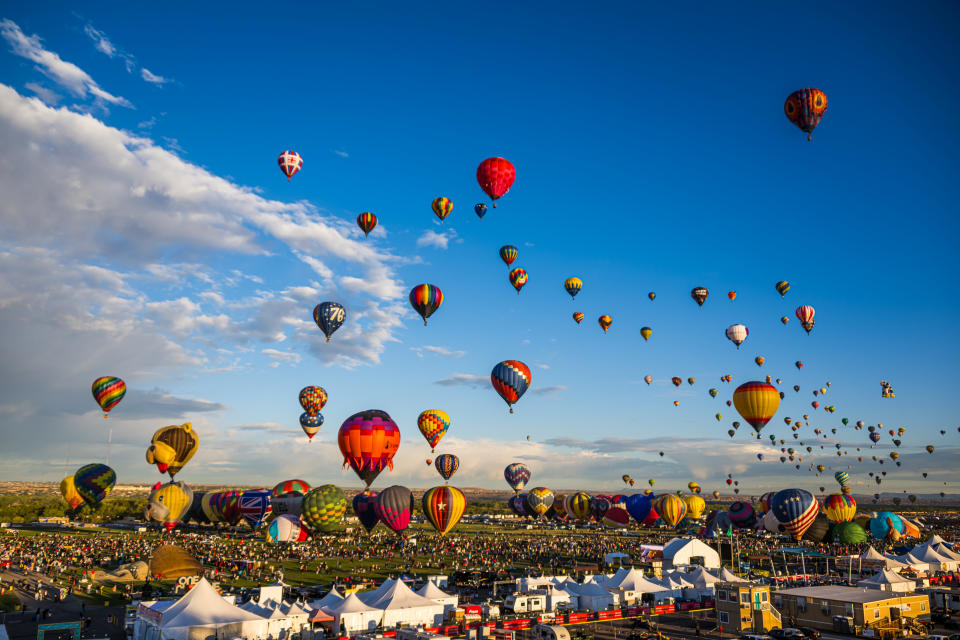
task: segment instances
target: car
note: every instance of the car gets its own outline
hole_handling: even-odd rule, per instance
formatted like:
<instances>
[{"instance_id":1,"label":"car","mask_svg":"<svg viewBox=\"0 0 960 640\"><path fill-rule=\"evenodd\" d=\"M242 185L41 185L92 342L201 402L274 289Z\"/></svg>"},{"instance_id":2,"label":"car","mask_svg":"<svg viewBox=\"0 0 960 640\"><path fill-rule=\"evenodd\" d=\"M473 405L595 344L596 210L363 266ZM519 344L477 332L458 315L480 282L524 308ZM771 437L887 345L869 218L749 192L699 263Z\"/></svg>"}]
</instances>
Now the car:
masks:
<instances>
[{"instance_id":1,"label":"car","mask_svg":"<svg viewBox=\"0 0 960 640\"><path fill-rule=\"evenodd\" d=\"M804 637L804 634L799 629L793 628L785 628L781 629L774 629L769 632L771 637L775 640L790 640Z\"/></svg>"},{"instance_id":2,"label":"car","mask_svg":"<svg viewBox=\"0 0 960 640\"><path fill-rule=\"evenodd\" d=\"M740 640L771 640L770 636L766 635L754 634L743 634L740 636Z\"/></svg>"},{"instance_id":3,"label":"car","mask_svg":"<svg viewBox=\"0 0 960 640\"><path fill-rule=\"evenodd\" d=\"M814 629L807 627L799 627L799 631L803 634L804 637L810 640L820 640L821 636L820 632Z\"/></svg>"},{"instance_id":4,"label":"car","mask_svg":"<svg viewBox=\"0 0 960 640\"><path fill-rule=\"evenodd\" d=\"M950 640L949 636L944 635L933 634L925 636L924 640Z\"/></svg>"}]
</instances>

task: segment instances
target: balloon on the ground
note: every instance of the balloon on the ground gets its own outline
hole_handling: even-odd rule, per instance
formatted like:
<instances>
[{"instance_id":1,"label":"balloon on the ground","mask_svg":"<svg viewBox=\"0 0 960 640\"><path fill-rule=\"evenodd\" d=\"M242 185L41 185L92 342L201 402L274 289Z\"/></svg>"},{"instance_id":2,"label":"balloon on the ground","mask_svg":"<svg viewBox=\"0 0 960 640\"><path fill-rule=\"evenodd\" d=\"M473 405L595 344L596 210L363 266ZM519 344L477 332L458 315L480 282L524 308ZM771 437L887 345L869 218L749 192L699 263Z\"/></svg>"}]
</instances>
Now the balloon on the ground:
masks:
<instances>
[{"instance_id":1,"label":"balloon on the ground","mask_svg":"<svg viewBox=\"0 0 960 640\"><path fill-rule=\"evenodd\" d=\"M258 489L254 490L245 490L240 494L238 507L240 515L245 522L254 530L260 527L272 513L271 496L271 491L264 489Z\"/></svg>"},{"instance_id":2,"label":"balloon on the ground","mask_svg":"<svg viewBox=\"0 0 960 640\"><path fill-rule=\"evenodd\" d=\"M701 517L706 506L706 502L698 495L695 494L682 497L686 505L687 513L687 517L693 520L697 520Z\"/></svg>"},{"instance_id":3,"label":"balloon on the ground","mask_svg":"<svg viewBox=\"0 0 960 640\"><path fill-rule=\"evenodd\" d=\"M834 493L827 497L823 505L823 510L829 520L835 523L850 522L856 513L857 505L853 497L847 493Z\"/></svg>"},{"instance_id":4,"label":"balloon on the ground","mask_svg":"<svg viewBox=\"0 0 960 640\"><path fill-rule=\"evenodd\" d=\"M553 504L555 495L551 490L544 487L537 487L530 490L527 494L526 502L528 507L531 512L539 516L544 515Z\"/></svg>"},{"instance_id":5,"label":"balloon on the ground","mask_svg":"<svg viewBox=\"0 0 960 640\"><path fill-rule=\"evenodd\" d=\"M309 536L309 532L301 524L299 517L290 515L280 515L271 522L266 529L265 540L269 543L289 543L305 541Z\"/></svg>"},{"instance_id":6,"label":"balloon on the ground","mask_svg":"<svg viewBox=\"0 0 960 640\"><path fill-rule=\"evenodd\" d=\"M189 485L182 482L171 482L153 489L149 496L147 505L144 512L144 520L161 523L168 532L173 530L189 511L193 500L193 492Z\"/></svg>"},{"instance_id":7,"label":"balloon on the ground","mask_svg":"<svg viewBox=\"0 0 960 640\"><path fill-rule=\"evenodd\" d=\"M302 502L303 498L311 489L310 485L305 481L300 479L292 479L281 482L274 486L271 492L271 505L273 513L279 515L287 514L299 516L302 509Z\"/></svg>"},{"instance_id":8,"label":"balloon on the ground","mask_svg":"<svg viewBox=\"0 0 960 640\"><path fill-rule=\"evenodd\" d=\"M813 495L807 491L793 488L779 491L773 497L771 501L771 510L779 523L797 540L801 539L803 535L813 522L819 510L819 505Z\"/></svg>"},{"instance_id":9,"label":"balloon on the ground","mask_svg":"<svg viewBox=\"0 0 960 640\"><path fill-rule=\"evenodd\" d=\"M353 499L353 509L360 522L367 532L371 532L380 521L376 508L378 493L370 491L365 491L355 495Z\"/></svg>"}]
</instances>

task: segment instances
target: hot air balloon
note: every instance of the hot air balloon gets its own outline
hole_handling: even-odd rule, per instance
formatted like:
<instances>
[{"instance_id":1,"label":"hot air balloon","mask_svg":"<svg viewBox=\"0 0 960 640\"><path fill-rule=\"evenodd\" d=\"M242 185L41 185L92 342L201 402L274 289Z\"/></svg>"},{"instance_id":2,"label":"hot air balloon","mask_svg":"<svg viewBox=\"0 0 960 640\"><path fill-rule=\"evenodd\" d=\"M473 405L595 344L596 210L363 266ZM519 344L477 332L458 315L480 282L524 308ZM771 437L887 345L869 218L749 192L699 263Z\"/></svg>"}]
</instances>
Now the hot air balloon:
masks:
<instances>
[{"instance_id":1,"label":"hot air balloon","mask_svg":"<svg viewBox=\"0 0 960 640\"><path fill-rule=\"evenodd\" d=\"M271 491L263 489L245 490L240 494L238 507L241 517L252 529L256 529L263 524L270 515L272 511L271 498Z\"/></svg>"},{"instance_id":2,"label":"hot air balloon","mask_svg":"<svg viewBox=\"0 0 960 640\"><path fill-rule=\"evenodd\" d=\"M326 301L319 304L314 308L313 315L315 322L324 334L328 343L332 335L345 322L345 309L340 303Z\"/></svg>"},{"instance_id":3,"label":"hot air balloon","mask_svg":"<svg viewBox=\"0 0 960 640\"><path fill-rule=\"evenodd\" d=\"M686 514L687 506L685 502L677 496L673 494L665 494L657 498L652 507L670 527L676 526L683 518Z\"/></svg>"},{"instance_id":4,"label":"hot air balloon","mask_svg":"<svg viewBox=\"0 0 960 640\"><path fill-rule=\"evenodd\" d=\"M524 269L519 267L509 271L508 277L511 284L516 290L519 296L520 291L526 283L528 279L528 275Z\"/></svg>"},{"instance_id":5,"label":"hot air balloon","mask_svg":"<svg viewBox=\"0 0 960 640\"><path fill-rule=\"evenodd\" d=\"M338 432L338 442L340 450L344 457L344 467L349 465L363 482L368 487L384 468L393 468L392 459L399 446L401 437L399 428L386 412L379 410L367 410L355 414L346 419Z\"/></svg>"},{"instance_id":6,"label":"hot air balloon","mask_svg":"<svg viewBox=\"0 0 960 640\"><path fill-rule=\"evenodd\" d=\"M602 315L597 319L599 323L605 334L607 330L612 324L612 317L608 315Z\"/></svg>"},{"instance_id":7,"label":"hot air balloon","mask_svg":"<svg viewBox=\"0 0 960 640\"><path fill-rule=\"evenodd\" d=\"M796 317L800 320L803 328L808 335L813 328L815 323L814 320L815 311L813 307L808 305L802 305L797 308L795 312Z\"/></svg>"},{"instance_id":8,"label":"hot air balloon","mask_svg":"<svg viewBox=\"0 0 960 640\"><path fill-rule=\"evenodd\" d=\"M162 427L155 432L146 453L146 461L150 464L156 464L158 469L162 473L168 473L172 479L189 461L197 451L199 445L198 438L190 422L182 425L173 425Z\"/></svg>"},{"instance_id":9,"label":"hot air balloon","mask_svg":"<svg viewBox=\"0 0 960 640\"><path fill-rule=\"evenodd\" d=\"M524 487L531 477L531 473L528 467L521 463L511 463L504 468L504 477L508 485L518 494Z\"/></svg>"},{"instance_id":10,"label":"hot air balloon","mask_svg":"<svg viewBox=\"0 0 960 640\"><path fill-rule=\"evenodd\" d=\"M91 390L94 398L104 413L104 418L107 418L109 411L117 405L123 398L126 392L126 386L124 381L117 377L107 376L97 378L93 383Z\"/></svg>"},{"instance_id":11,"label":"hot air balloon","mask_svg":"<svg viewBox=\"0 0 960 640\"><path fill-rule=\"evenodd\" d=\"M532 489L527 493L526 500L526 505L531 512L539 516L544 515L554 503L554 494L550 489L543 487L537 487Z\"/></svg>"},{"instance_id":12,"label":"hot air balloon","mask_svg":"<svg viewBox=\"0 0 960 640\"><path fill-rule=\"evenodd\" d=\"M804 490L798 489L786 489L776 493L771 501L771 510L779 523L783 525L785 530L798 540L802 538L807 529L811 526L819 511L819 505L812 494Z\"/></svg>"},{"instance_id":13,"label":"hot air balloon","mask_svg":"<svg viewBox=\"0 0 960 640\"><path fill-rule=\"evenodd\" d=\"M323 415L318 413L313 415L305 412L300 415L299 421L302 429L311 441L312 438L320 429L323 423Z\"/></svg>"},{"instance_id":14,"label":"hot air balloon","mask_svg":"<svg viewBox=\"0 0 960 640\"><path fill-rule=\"evenodd\" d=\"M312 489L306 481L299 479L291 479L279 483L272 488L270 498L270 502L273 514L277 515L281 515L285 514L299 517L302 509L302 503L303 497Z\"/></svg>"},{"instance_id":15,"label":"hot air balloon","mask_svg":"<svg viewBox=\"0 0 960 640\"><path fill-rule=\"evenodd\" d=\"M786 281L779 281L774 285L777 291L783 298L790 289L790 284Z\"/></svg>"},{"instance_id":16,"label":"hot air balloon","mask_svg":"<svg viewBox=\"0 0 960 640\"><path fill-rule=\"evenodd\" d=\"M710 388L708 392L710 396L715 398L718 394L719 393L718 389L714 388Z\"/></svg>"},{"instance_id":17,"label":"hot air balloon","mask_svg":"<svg viewBox=\"0 0 960 640\"><path fill-rule=\"evenodd\" d=\"M852 496L847 493L836 493L828 496L823 505L823 510L829 520L835 523L846 522L852 521L857 509L856 502Z\"/></svg>"},{"instance_id":18,"label":"hot air balloon","mask_svg":"<svg viewBox=\"0 0 960 640\"><path fill-rule=\"evenodd\" d=\"M443 536L455 527L465 511L466 501L464 494L457 488L446 486L430 488L422 497L422 506L424 514L436 530Z\"/></svg>"},{"instance_id":19,"label":"hot air balloon","mask_svg":"<svg viewBox=\"0 0 960 640\"><path fill-rule=\"evenodd\" d=\"M579 521L584 521L590 518L591 512L591 497L586 493L581 491L571 495L565 500L563 505L566 512L573 518Z\"/></svg>"},{"instance_id":20,"label":"hot air balloon","mask_svg":"<svg viewBox=\"0 0 960 640\"><path fill-rule=\"evenodd\" d=\"M577 324L581 323L585 315L581 312L574 312L573 314L573 318Z\"/></svg>"},{"instance_id":21,"label":"hot air balloon","mask_svg":"<svg viewBox=\"0 0 960 640\"><path fill-rule=\"evenodd\" d=\"M437 471L445 481L448 481L453 474L458 470L459 464L459 458L452 454L440 454L435 460L434 465Z\"/></svg>"},{"instance_id":22,"label":"hot air balloon","mask_svg":"<svg viewBox=\"0 0 960 640\"><path fill-rule=\"evenodd\" d=\"M736 291L729 291L727 295L728 295L728 298L732 301L736 299L737 293Z\"/></svg>"},{"instance_id":23,"label":"hot air balloon","mask_svg":"<svg viewBox=\"0 0 960 640\"><path fill-rule=\"evenodd\" d=\"M611 503L607 497L598 495L590 498L590 508L592 517L599 523L601 523L606 512L610 509Z\"/></svg>"},{"instance_id":24,"label":"hot air balloon","mask_svg":"<svg viewBox=\"0 0 960 640\"><path fill-rule=\"evenodd\" d=\"M706 506L705 501L698 495L689 495L682 498L686 506L687 517L693 520L697 520L701 517Z\"/></svg>"},{"instance_id":25,"label":"hot air balloon","mask_svg":"<svg viewBox=\"0 0 960 640\"><path fill-rule=\"evenodd\" d=\"M846 486L849 480L849 475L844 471L837 471L834 475L836 480L842 487Z\"/></svg>"},{"instance_id":26,"label":"hot air balloon","mask_svg":"<svg viewBox=\"0 0 960 640\"><path fill-rule=\"evenodd\" d=\"M193 500L193 490L183 482L172 482L154 488L149 497L144 513L145 520L161 523L168 532L173 530L189 511Z\"/></svg>"},{"instance_id":27,"label":"hot air balloon","mask_svg":"<svg viewBox=\"0 0 960 640\"><path fill-rule=\"evenodd\" d=\"M378 493L370 491L365 491L355 495L353 499L353 509L365 530L370 533L380 521L376 509L376 505Z\"/></svg>"},{"instance_id":28,"label":"hot air balloon","mask_svg":"<svg viewBox=\"0 0 960 640\"><path fill-rule=\"evenodd\" d=\"M692 386L695 382L695 378L691 377L690 376L687 380L688 384Z\"/></svg>"},{"instance_id":29,"label":"hot air balloon","mask_svg":"<svg viewBox=\"0 0 960 640\"><path fill-rule=\"evenodd\" d=\"M652 301L655 299L656 295L656 293L654 292L649 292L648 294L648 298Z\"/></svg>"},{"instance_id":30,"label":"hot air balloon","mask_svg":"<svg viewBox=\"0 0 960 640\"><path fill-rule=\"evenodd\" d=\"M265 533L265 541L272 544L284 543L303 542L309 537L309 532L301 525L299 517L290 515L280 515L269 524Z\"/></svg>"},{"instance_id":31,"label":"hot air balloon","mask_svg":"<svg viewBox=\"0 0 960 640\"><path fill-rule=\"evenodd\" d=\"M448 215L452 212L453 206L452 201L445 197L439 197L434 199L431 206L433 211L442 223Z\"/></svg>"},{"instance_id":32,"label":"hot air balloon","mask_svg":"<svg viewBox=\"0 0 960 640\"><path fill-rule=\"evenodd\" d=\"M71 510L75 510L85 502L82 497L77 491L74 482L74 475L64 477L60 484L60 491L62 496L69 506Z\"/></svg>"},{"instance_id":33,"label":"hot air balloon","mask_svg":"<svg viewBox=\"0 0 960 640\"><path fill-rule=\"evenodd\" d=\"M629 484L631 477L630 475L625 474L621 476L622 481L626 484Z\"/></svg>"},{"instance_id":34,"label":"hot air balloon","mask_svg":"<svg viewBox=\"0 0 960 640\"><path fill-rule=\"evenodd\" d=\"M116 474L113 469L103 464L95 463L83 466L76 471L73 477L74 488L88 506L94 507L102 501L112 490L116 483Z\"/></svg>"},{"instance_id":35,"label":"hot air balloon","mask_svg":"<svg viewBox=\"0 0 960 640\"><path fill-rule=\"evenodd\" d=\"M514 262L518 255L518 248L512 245L504 245L499 250L499 256L508 267Z\"/></svg>"},{"instance_id":36,"label":"hot air balloon","mask_svg":"<svg viewBox=\"0 0 960 640\"><path fill-rule=\"evenodd\" d=\"M691 292L691 296L696 303L701 307L707 298L709 294L708 288L700 286L701 287L695 287Z\"/></svg>"},{"instance_id":37,"label":"hot air balloon","mask_svg":"<svg viewBox=\"0 0 960 640\"><path fill-rule=\"evenodd\" d=\"M299 394L299 401L305 412L311 415L316 415L321 411L327 402L328 396L326 391L322 387L316 386L307 386L302 389Z\"/></svg>"},{"instance_id":38,"label":"hot air balloon","mask_svg":"<svg viewBox=\"0 0 960 640\"><path fill-rule=\"evenodd\" d=\"M564 283L564 287L568 294L573 298L579 293L582 288L582 282L580 278L575 277L571 277L566 279Z\"/></svg>"},{"instance_id":39,"label":"hot air balloon","mask_svg":"<svg viewBox=\"0 0 960 640\"><path fill-rule=\"evenodd\" d=\"M332 532L338 528L346 512L347 506L347 500L342 490L334 484L325 484L310 490L303 498L302 504L301 519L304 525L314 534Z\"/></svg>"},{"instance_id":40,"label":"hot air balloon","mask_svg":"<svg viewBox=\"0 0 960 640\"><path fill-rule=\"evenodd\" d=\"M764 427L775 414L780 405L780 397L774 386L763 382L752 381L740 385L734 393L733 398L734 405L740 415L754 428L757 433Z\"/></svg>"},{"instance_id":41,"label":"hot air balloon","mask_svg":"<svg viewBox=\"0 0 960 640\"><path fill-rule=\"evenodd\" d=\"M881 540L888 539L893 531L898 534L902 534L904 530L904 523L900 516L888 511L881 511L869 520L869 528L872 535Z\"/></svg>"},{"instance_id":42,"label":"hot air balloon","mask_svg":"<svg viewBox=\"0 0 960 640\"><path fill-rule=\"evenodd\" d=\"M645 383L648 385L649 385L652 383L653 379L653 377L649 375L646 375L644 378Z\"/></svg>"},{"instance_id":43,"label":"hot air balloon","mask_svg":"<svg viewBox=\"0 0 960 640\"><path fill-rule=\"evenodd\" d=\"M803 366L804 366L802 361L797 361L796 360L795 365L798 370L801 370Z\"/></svg>"},{"instance_id":44,"label":"hot air balloon","mask_svg":"<svg viewBox=\"0 0 960 640\"><path fill-rule=\"evenodd\" d=\"M756 356L754 360L757 365L758 366L762 366L765 362L765 358L762 356Z\"/></svg>"},{"instance_id":45,"label":"hot air balloon","mask_svg":"<svg viewBox=\"0 0 960 640\"><path fill-rule=\"evenodd\" d=\"M357 225L364 233L366 238L372 230L376 227L378 221L376 216L369 212L360 213L357 219Z\"/></svg>"},{"instance_id":46,"label":"hot air balloon","mask_svg":"<svg viewBox=\"0 0 960 640\"><path fill-rule=\"evenodd\" d=\"M433 452L436 446L448 430L451 422L449 415L444 411L436 409L429 409L420 413L417 420L417 424L420 431L428 443L431 447L431 452Z\"/></svg>"},{"instance_id":47,"label":"hot air balloon","mask_svg":"<svg viewBox=\"0 0 960 640\"><path fill-rule=\"evenodd\" d=\"M479 218L483 218L486 213L487 209L486 204L482 203L477 203L474 208L475 212Z\"/></svg>"},{"instance_id":48,"label":"hot air balloon","mask_svg":"<svg viewBox=\"0 0 960 640\"><path fill-rule=\"evenodd\" d=\"M516 174L514 166L507 159L500 157L492 157L481 162L477 169L477 180L481 188L493 201L493 208L497 206L496 200L507 193L515 180Z\"/></svg>"},{"instance_id":49,"label":"hot air balloon","mask_svg":"<svg viewBox=\"0 0 960 640\"><path fill-rule=\"evenodd\" d=\"M734 501L728 508L727 512L731 521L736 528L750 528L756 523L756 513L751 503L746 501Z\"/></svg>"},{"instance_id":50,"label":"hot air balloon","mask_svg":"<svg viewBox=\"0 0 960 640\"><path fill-rule=\"evenodd\" d=\"M674 385L674 386L678 387L682 384L683 380L679 376L675 376L671 378L671 380Z\"/></svg>"},{"instance_id":51,"label":"hot air balloon","mask_svg":"<svg viewBox=\"0 0 960 640\"><path fill-rule=\"evenodd\" d=\"M506 360L496 364L491 373L491 382L493 387L510 407L509 413L513 413L512 405L520 399L529 386L532 380L532 374L528 366L517 360Z\"/></svg>"},{"instance_id":52,"label":"hot air balloon","mask_svg":"<svg viewBox=\"0 0 960 640\"><path fill-rule=\"evenodd\" d=\"M927 445L925 448L926 451L931 454L934 452L935 448L933 445Z\"/></svg>"},{"instance_id":53,"label":"hot air balloon","mask_svg":"<svg viewBox=\"0 0 960 640\"><path fill-rule=\"evenodd\" d=\"M641 328L640 332L645 341L649 339L649 338L652 334L652 329L646 326Z\"/></svg>"},{"instance_id":54,"label":"hot air balloon","mask_svg":"<svg viewBox=\"0 0 960 640\"><path fill-rule=\"evenodd\" d=\"M420 284L411 289L408 297L411 305L416 312L421 316L424 321L424 325L427 326L427 320L442 304L444 297L442 291L436 286L429 284Z\"/></svg>"},{"instance_id":55,"label":"hot air balloon","mask_svg":"<svg viewBox=\"0 0 960 640\"><path fill-rule=\"evenodd\" d=\"M789 323L789 318L786 316L782 316L780 319L781 323L785 325Z\"/></svg>"},{"instance_id":56,"label":"hot air balloon","mask_svg":"<svg viewBox=\"0 0 960 640\"><path fill-rule=\"evenodd\" d=\"M297 152L286 150L278 156L278 164L281 170L288 179L289 182L293 175L299 172L303 164L303 159Z\"/></svg>"},{"instance_id":57,"label":"hot air balloon","mask_svg":"<svg viewBox=\"0 0 960 640\"><path fill-rule=\"evenodd\" d=\"M733 324L728 327L725 332L726 337L736 345L738 350L739 347L749 335L749 330L744 324Z\"/></svg>"},{"instance_id":58,"label":"hot air balloon","mask_svg":"<svg viewBox=\"0 0 960 640\"><path fill-rule=\"evenodd\" d=\"M386 489L379 494L376 505L376 509L381 521L389 528L402 537L409 526L414 509L414 497L408 488L398 485L394 485Z\"/></svg>"},{"instance_id":59,"label":"hot air balloon","mask_svg":"<svg viewBox=\"0 0 960 640\"><path fill-rule=\"evenodd\" d=\"M784 105L784 111L787 118L800 129L808 134L808 141L812 139L812 133L821 121L828 105L827 97L824 92L816 88L805 88L793 92L787 98Z\"/></svg>"}]
</instances>

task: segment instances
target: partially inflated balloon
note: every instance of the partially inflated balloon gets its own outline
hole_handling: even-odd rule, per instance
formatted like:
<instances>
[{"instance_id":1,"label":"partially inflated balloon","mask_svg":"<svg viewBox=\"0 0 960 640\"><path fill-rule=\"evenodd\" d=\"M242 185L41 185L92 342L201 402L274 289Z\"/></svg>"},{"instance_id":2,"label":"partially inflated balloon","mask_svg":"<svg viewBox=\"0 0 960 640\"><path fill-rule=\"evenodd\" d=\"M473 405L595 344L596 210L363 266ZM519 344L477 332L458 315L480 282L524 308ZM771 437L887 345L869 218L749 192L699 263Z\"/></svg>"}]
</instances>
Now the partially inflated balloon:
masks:
<instances>
[{"instance_id":1,"label":"partially inflated balloon","mask_svg":"<svg viewBox=\"0 0 960 640\"><path fill-rule=\"evenodd\" d=\"M442 223L448 215L452 212L453 206L452 201L445 197L439 197L433 200L431 207L436 216L439 218Z\"/></svg>"},{"instance_id":2,"label":"partially inflated balloon","mask_svg":"<svg viewBox=\"0 0 960 640\"><path fill-rule=\"evenodd\" d=\"M254 490L245 490L240 494L238 506L241 518L253 529L256 529L263 524L272 512L271 495L271 491L263 489L258 489Z\"/></svg>"},{"instance_id":3,"label":"partially inflated balloon","mask_svg":"<svg viewBox=\"0 0 960 640\"><path fill-rule=\"evenodd\" d=\"M800 129L808 134L808 141L812 139L812 132L820 123L827 109L828 103L826 95L822 90L815 88L805 88L793 92L787 98L784 105L784 111L787 118Z\"/></svg>"},{"instance_id":4,"label":"partially inflated balloon","mask_svg":"<svg viewBox=\"0 0 960 640\"><path fill-rule=\"evenodd\" d=\"M344 307L340 303L326 301L319 304L314 308L313 315L315 322L324 334L328 343L332 335L344 323L346 315Z\"/></svg>"},{"instance_id":5,"label":"partially inflated balloon","mask_svg":"<svg viewBox=\"0 0 960 640\"><path fill-rule=\"evenodd\" d=\"M449 480L452 475L458 470L459 464L459 458L452 454L442 454L436 457L434 464L435 468L444 480Z\"/></svg>"},{"instance_id":6,"label":"partially inflated balloon","mask_svg":"<svg viewBox=\"0 0 960 640\"><path fill-rule=\"evenodd\" d=\"M780 404L780 397L775 387L767 383L756 381L752 381L740 385L734 393L733 398L734 405L738 412L758 433L769 421L775 414Z\"/></svg>"},{"instance_id":7,"label":"partially inflated balloon","mask_svg":"<svg viewBox=\"0 0 960 640\"><path fill-rule=\"evenodd\" d=\"M417 420L417 424L420 431L430 446L432 452L436 446L448 430L451 422L449 415L444 411L437 409L430 409L420 413Z\"/></svg>"},{"instance_id":8,"label":"partially inflated balloon","mask_svg":"<svg viewBox=\"0 0 960 640\"><path fill-rule=\"evenodd\" d=\"M510 407L510 413L513 413L512 405L518 401L526 391L532 380L532 374L528 366L517 360L506 360L496 364L491 373L491 385Z\"/></svg>"},{"instance_id":9,"label":"partially inflated balloon","mask_svg":"<svg viewBox=\"0 0 960 640\"><path fill-rule=\"evenodd\" d=\"M702 515L706 505L705 501L698 495L688 495L683 498L686 505L687 513L687 517L693 520L698 520Z\"/></svg>"},{"instance_id":10,"label":"partially inflated balloon","mask_svg":"<svg viewBox=\"0 0 960 640\"><path fill-rule=\"evenodd\" d=\"M443 536L455 527L465 511L466 501L464 494L458 489L453 487L444 486L431 488L422 497L422 508L426 517L437 531Z\"/></svg>"},{"instance_id":11,"label":"partially inflated balloon","mask_svg":"<svg viewBox=\"0 0 960 640\"><path fill-rule=\"evenodd\" d=\"M399 428L386 412L379 410L367 410L352 415L343 423L338 434L338 445L344 457L344 466L349 465L368 487L384 468L393 468L392 459L399 446L401 438Z\"/></svg>"},{"instance_id":12,"label":"partially inflated balloon","mask_svg":"<svg viewBox=\"0 0 960 640\"><path fill-rule=\"evenodd\" d=\"M376 505L376 509L381 521L389 528L402 537L410 523L414 509L414 497L408 488L398 485L394 485L386 489L379 494Z\"/></svg>"},{"instance_id":13,"label":"partially inflated balloon","mask_svg":"<svg viewBox=\"0 0 960 640\"><path fill-rule=\"evenodd\" d=\"M482 189L493 201L494 209L497 205L496 200L507 193L514 182L517 173L512 163L501 157L491 157L481 162L477 169L477 180Z\"/></svg>"},{"instance_id":14,"label":"partially inflated balloon","mask_svg":"<svg viewBox=\"0 0 960 640\"><path fill-rule=\"evenodd\" d=\"M123 398L126 392L126 386L124 381L118 377L108 376L98 378L93 382L91 390L93 396L103 412L106 418L110 410L116 406Z\"/></svg>"}]
</instances>

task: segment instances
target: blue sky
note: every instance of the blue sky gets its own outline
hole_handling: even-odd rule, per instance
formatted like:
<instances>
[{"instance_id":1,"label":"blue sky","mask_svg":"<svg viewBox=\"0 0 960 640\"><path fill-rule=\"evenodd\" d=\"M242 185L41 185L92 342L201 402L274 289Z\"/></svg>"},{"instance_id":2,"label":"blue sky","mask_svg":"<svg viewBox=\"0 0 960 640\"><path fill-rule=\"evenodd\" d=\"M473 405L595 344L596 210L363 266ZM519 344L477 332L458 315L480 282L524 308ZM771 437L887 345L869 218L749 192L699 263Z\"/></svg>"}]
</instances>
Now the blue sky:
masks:
<instances>
[{"instance_id":1,"label":"blue sky","mask_svg":"<svg viewBox=\"0 0 960 640\"><path fill-rule=\"evenodd\" d=\"M119 374L131 389L113 414L112 464L125 482L157 479L141 456L154 428L190 420L201 435L201 452L178 480L272 484L291 475L354 486L353 474L341 470L334 435L347 415L374 406L391 412L405 434L394 474L377 482L428 486L436 479L414 420L421 409L443 408L454 423L439 449L461 456L460 485L502 487L502 465L522 459L534 469L533 485L612 488L623 472L675 488L693 479L712 489L732 472L746 492L785 486L832 486L806 470L811 462L851 470L860 491L874 491L869 471L888 471L882 490L938 491L956 477L957 432L954 404L960 346L955 336L957 251L957 7L946 2L917 8L888 3L813 6L805 13L758 3L723 9L611 3L600 10L568 4L461 8L441 4L258 8L177 6L160 15L120 2L83 10L43 2L4 10L0 56L0 182L5 281L0 296L4 348L2 406L2 476L59 479L69 467L105 458L106 427L87 391L93 377ZM787 397L767 431L789 439L781 416L812 415L799 440L812 445L814 427L839 427L840 417L906 428L900 468L867 462L889 452L889 438L855 464L855 447L867 448L866 431L840 430L844 458L830 455L835 435L796 469L779 464L777 449L726 431L736 412L723 404L738 383L766 375L782 378ZM484 197L475 180L475 165L492 154L509 158L518 169L515 187L480 221L471 208ZM782 115L784 97L805 85L824 89L831 105L812 143ZM493 364L505 358L525 360L535 372L531 389L511 416L486 381ZM316 383L330 392L323 430L309 445L298 429L297 391ZM446 300L426 329L406 303L406 291L422 281L442 287ZM325 345L309 314L315 303L330 299L346 304L349 322ZM515 243L531 279L518 297L496 249ZM288 184L275 164L284 148L301 152L305 168ZM808 337L792 315L798 304L814 305L818 325ZM811 390L829 382L833 416L811 409ZM744 322L752 333L739 352L722 335L731 322ZM374 211L381 225L366 241L352 222L360 211ZM441 226L428 203L441 194L453 199L455 210ZM570 274L585 282L574 303L561 288ZM696 284L711 288L702 310L688 296ZM879 380L890 379L898 398L881 400ZM783 301L772 286L781 278L793 286ZM674 375L698 380L676 391L668 381ZM595 322L605 312L615 319L605 336Z\"/></svg>"}]
</instances>

